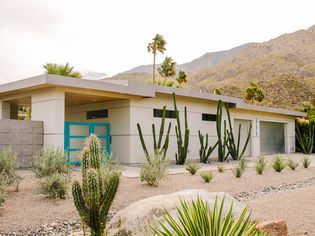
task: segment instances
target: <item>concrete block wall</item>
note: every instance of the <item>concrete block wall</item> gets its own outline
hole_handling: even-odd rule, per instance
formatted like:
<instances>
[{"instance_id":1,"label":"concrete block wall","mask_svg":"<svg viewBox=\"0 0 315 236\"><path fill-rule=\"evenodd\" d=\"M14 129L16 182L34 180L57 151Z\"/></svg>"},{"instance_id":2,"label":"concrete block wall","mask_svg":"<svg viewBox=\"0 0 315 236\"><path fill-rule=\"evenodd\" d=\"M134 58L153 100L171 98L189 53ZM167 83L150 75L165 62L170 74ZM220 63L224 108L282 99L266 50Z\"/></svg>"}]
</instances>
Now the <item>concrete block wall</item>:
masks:
<instances>
[{"instance_id":1,"label":"concrete block wall","mask_svg":"<svg viewBox=\"0 0 315 236\"><path fill-rule=\"evenodd\" d=\"M28 167L31 163L32 158L39 150L43 148L43 121L20 120L0 119L0 150L6 148L10 148L17 156L20 167Z\"/></svg>"}]
</instances>

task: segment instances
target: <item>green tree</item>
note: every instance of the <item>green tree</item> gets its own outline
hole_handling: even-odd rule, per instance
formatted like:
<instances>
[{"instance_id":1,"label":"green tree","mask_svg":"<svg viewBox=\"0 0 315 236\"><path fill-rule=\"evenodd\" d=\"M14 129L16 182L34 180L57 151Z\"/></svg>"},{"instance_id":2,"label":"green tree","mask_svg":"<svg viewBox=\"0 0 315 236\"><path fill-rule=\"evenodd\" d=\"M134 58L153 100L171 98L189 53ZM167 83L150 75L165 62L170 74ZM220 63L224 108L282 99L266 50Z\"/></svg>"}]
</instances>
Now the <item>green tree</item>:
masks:
<instances>
[{"instance_id":1,"label":"green tree","mask_svg":"<svg viewBox=\"0 0 315 236\"><path fill-rule=\"evenodd\" d=\"M259 88L257 84L253 82L251 82L249 87L246 90L246 94L245 98L247 101L251 101L251 102L253 105L255 101L260 102L262 102L265 98L264 91L260 88Z\"/></svg>"},{"instance_id":2,"label":"green tree","mask_svg":"<svg viewBox=\"0 0 315 236\"><path fill-rule=\"evenodd\" d=\"M166 57L164 61L163 61L161 65L158 69L159 74L164 78L164 80L165 82L168 77L174 77L176 75L176 71L175 67L176 63L173 59L172 57Z\"/></svg>"},{"instance_id":3,"label":"green tree","mask_svg":"<svg viewBox=\"0 0 315 236\"><path fill-rule=\"evenodd\" d=\"M46 73L51 74L59 75L64 76L76 78L81 78L81 76L80 72L76 71L73 71L73 68L75 67L70 67L68 63L64 64L66 65L61 65L53 63L47 63L44 65L43 66L46 71Z\"/></svg>"},{"instance_id":4,"label":"green tree","mask_svg":"<svg viewBox=\"0 0 315 236\"><path fill-rule=\"evenodd\" d=\"M176 79L176 80L178 83L181 88L181 86L182 84L187 82L187 76L185 72L186 71L180 70Z\"/></svg>"},{"instance_id":5,"label":"green tree","mask_svg":"<svg viewBox=\"0 0 315 236\"><path fill-rule=\"evenodd\" d=\"M163 37L162 35L157 34L152 40L149 44L148 42L147 48L148 52L152 52L153 56L152 74L152 82L155 83L155 76L156 68L155 70L156 64L156 56L157 52L161 52L163 55L166 50L165 45L166 45L166 41Z\"/></svg>"}]
</instances>

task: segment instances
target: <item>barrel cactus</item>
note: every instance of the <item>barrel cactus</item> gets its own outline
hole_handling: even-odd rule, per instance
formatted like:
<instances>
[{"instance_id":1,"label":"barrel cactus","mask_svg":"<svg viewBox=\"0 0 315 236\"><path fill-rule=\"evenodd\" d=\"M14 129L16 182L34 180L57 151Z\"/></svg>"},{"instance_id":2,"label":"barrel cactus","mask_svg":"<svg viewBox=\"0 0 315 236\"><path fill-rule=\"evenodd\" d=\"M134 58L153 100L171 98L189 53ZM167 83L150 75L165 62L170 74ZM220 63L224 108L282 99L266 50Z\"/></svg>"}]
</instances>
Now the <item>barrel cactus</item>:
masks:
<instances>
[{"instance_id":1,"label":"barrel cactus","mask_svg":"<svg viewBox=\"0 0 315 236\"><path fill-rule=\"evenodd\" d=\"M82 187L78 181L74 181L72 188L72 193L75 205L78 211L84 226L88 226L90 228L92 236L101 236L105 235L106 222L109 209L114 198L118 187L120 174L116 173L110 174L107 179L102 175L101 166L101 160L100 143L97 137L93 134L91 134L87 141L82 153Z\"/></svg>"}]
</instances>

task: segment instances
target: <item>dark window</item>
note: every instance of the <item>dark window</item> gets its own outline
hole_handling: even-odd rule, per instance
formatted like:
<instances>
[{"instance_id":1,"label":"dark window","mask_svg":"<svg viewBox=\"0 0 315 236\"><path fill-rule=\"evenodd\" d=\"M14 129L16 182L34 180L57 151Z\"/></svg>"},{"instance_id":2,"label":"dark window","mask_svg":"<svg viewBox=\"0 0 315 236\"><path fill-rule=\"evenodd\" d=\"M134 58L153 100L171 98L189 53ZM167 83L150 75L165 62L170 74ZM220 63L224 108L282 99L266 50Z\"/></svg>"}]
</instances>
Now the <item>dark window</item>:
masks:
<instances>
[{"instance_id":1,"label":"dark window","mask_svg":"<svg viewBox=\"0 0 315 236\"><path fill-rule=\"evenodd\" d=\"M87 111L86 116L86 118L89 119L87 120L92 119L107 118L108 116L108 109L104 109L102 110L97 110L91 111Z\"/></svg>"},{"instance_id":2,"label":"dark window","mask_svg":"<svg viewBox=\"0 0 315 236\"><path fill-rule=\"evenodd\" d=\"M202 113L202 120L205 121L216 121L217 115L213 114Z\"/></svg>"},{"instance_id":3,"label":"dark window","mask_svg":"<svg viewBox=\"0 0 315 236\"><path fill-rule=\"evenodd\" d=\"M163 109L153 109L153 116L156 117L162 117ZM176 118L175 111L171 110L166 110L166 114L165 117L168 118Z\"/></svg>"}]
</instances>

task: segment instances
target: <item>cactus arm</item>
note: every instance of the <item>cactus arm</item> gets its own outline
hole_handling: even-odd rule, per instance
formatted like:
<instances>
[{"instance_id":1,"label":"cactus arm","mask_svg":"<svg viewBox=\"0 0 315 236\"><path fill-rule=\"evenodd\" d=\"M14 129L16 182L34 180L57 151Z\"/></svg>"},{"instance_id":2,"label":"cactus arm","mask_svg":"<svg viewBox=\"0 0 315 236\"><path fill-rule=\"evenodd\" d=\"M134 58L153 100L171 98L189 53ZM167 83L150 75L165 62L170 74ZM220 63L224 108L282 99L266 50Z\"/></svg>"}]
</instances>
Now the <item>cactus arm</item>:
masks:
<instances>
[{"instance_id":1,"label":"cactus arm","mask_svg":"<svg viewBox=\"0 0 315 236\"><path fill-rule=\"evenodd\" d=\"M166 106L163 106L162 117L162 119L159 133L158 148L160 149L162 141L162 139L164 132L165 121L166 113Z\"/></svg>"},{"instance_id":2,"label":"cactus arm","mask_svg":"<svg viewBox=\"0 0 315 236\"><path fill-rule=\"evenodd\" d=\"M182 143L182 139L181 126L179 116L179 112L177 108L176 99L175 93L173 93L173 97L174 109L177 123L178 135L176 136L180 139L180 143Z\"/></svg>"},{"instance_id":3,"label":"cactus arm","mask_svg":"<svg viewBox=\"0 0 315 236\"><path fill-rule=\"evenodd\" d=\"M139 135L143 150L145 154L145 156L147 159L148 161L149 159L149 153L148 153L146 145L144 140L143 135L140 124L138 122L137 125Z\"/></svg>"},{"instance_id":4,"label":"cactus arm","mask_svg":"<svg viewBox=\"0 0 315 236\"><path fill-rule=\"evenodd\" d=\"M163 154L163 159L164 161L167 153L167 152L169 144L169 138L171 127L172 124L170 122L169 124L166 137L164 143L163 148L162 146Z\"/></svg>"},{"instance_id":5,"label":"cactus arm","mask_svg":"<svg viewBox=\"0 0 315 236\"><path fill-rule=\"evenodd\" d=\"M239 157L240 160L244 154L248 144L251 136L252 124L251 122L250 125L250 126L246 141L244 145L243 149Z\"/></svg>"},{"instance_id":6,"label":"cactus arm","mask_svg":"<svg viewBox=\"0 0 315 236\"><path fill-rule=\"evenodd\" d=\"M154 151L155 153L157 149L158 149L156 137L155 126L156 125L152 124L152 129L153 139Z\"/></svg>"},{"instance_id":7,"label":"cactus arm","mask_svg":"<svg viewBox=\"0 0 315 236\"><path fill-rule=\"evenodd\" d=\"M81 188L79 182L75 180L72 186L72 193L75 206L78 211L81 218L85 221L89 219L88 214L88 209L86 205L85 201L83 197Z\"/></svg>"},{"instance_id":8,"label":"cactus arm","mask_svg":"<svg viewBox=\"0 0 315 236\"><path fill-rule=\"evenodd\" d=\"M89 146L90 158L90 162L91 168L93 168L98 169L100 166L100 143L96 135L95 134L91 134L89 138Z\"/></svg>"},{"instance_id":9,"label":"cactus arm","mask_svg":"<svg viewBox=\"0 0 315 236\"><path fill-rule=\"evenodd\" d=\"M241 136L241 124L239 124L238 134L237 147L236 151L237 150L236 152L238 153L236 153L238 157L239 153L240 144Z\"/></svg>"}]
</instances>

